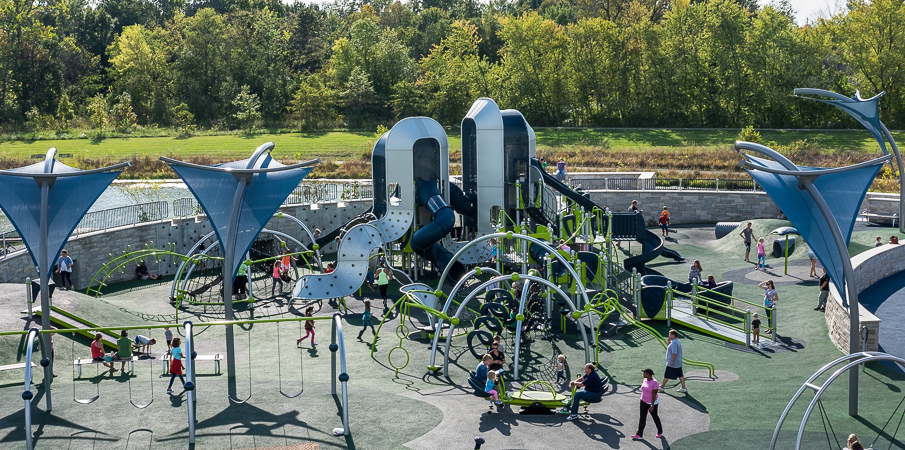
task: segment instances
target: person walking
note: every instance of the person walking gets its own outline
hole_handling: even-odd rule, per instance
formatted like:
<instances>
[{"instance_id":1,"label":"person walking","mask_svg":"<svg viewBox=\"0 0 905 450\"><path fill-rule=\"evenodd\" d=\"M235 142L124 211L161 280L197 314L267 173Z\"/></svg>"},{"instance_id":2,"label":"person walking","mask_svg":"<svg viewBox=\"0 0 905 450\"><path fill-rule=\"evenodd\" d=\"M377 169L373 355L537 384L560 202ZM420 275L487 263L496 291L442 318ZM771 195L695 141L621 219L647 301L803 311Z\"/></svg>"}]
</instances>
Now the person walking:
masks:
<instances>
[{"instance_id":1,"label":"person walking","mask_svg":"<svg viewBox=\"0 0 905 450\"><path fill-rule=\"evenodd\" d=\"M642 439L648 413L652 417L657 428L657 438L663 438L663 432L662 424L658 415L658 408L660 401L658 393L660 389L659 385L653 377L654 373L652 369L648 368L643 370L643 381L641 387L640 415L638 428L635 434L630 437L634 440L638 440Z\"/></svg>"},{"instance_id":2,"label":"person walking","mask_svg":"<svg viewBox=\"0 0 905 450\"><path fill-rule=\"evenodd\" d=\"M670 213L665 205L661 214L658 221L661 228L661 234L667 238L669 234Z\"/></svg>"},{"instance_id":3,"label":"person walking","mask_svg":"<svg viewBox=\"0 0 905 450\"><path fill-rule=\"evenodd\" d=\"M377 283L383 302L384 309L388 308L387 304L388 300L388 286L390 282L393 278L392 273L387 267L385 262L381 262L380 265L375 274L377 279Z\"/></svg>"},{"instance_id":4,"label":"person walking","mask_svg":"<svg viewBox=\"0 0 905 450\"><path fill-rule=\"evenodd\" d=\"M807 254L809 259L810 265L810 269L809 276L813 278L818 278L816 267L818 260L816 255L812 248L809 245L807 249Z\"/></svg>"},{"instance_id":5,"label":"person walking","mask_svg":"<svg viewBox=\"0 0 905 450\"><path fill-rule=\"evenodd\" d=\"M247 289L248 283L247 270L248 266L243 262L239 266L236 278L234 279L233 286L234 296L234 300L239 300L247 298Z\"/></svg>"},{"instance_id":6,"label":"person walking","mask_svg":"<svg viewBox=\"0 0 905 450\"><path fill-rule=\"evenodd\" d=\"M315 326L312 320L306 320L304 326L305 331L306 335L297 339L297 346L304 340L306 340L310 335L312 347L316 347L315 338L315 332L314 330ZM305 317L312 317L314 308L312 307L308 307L305 312Z\"/></svg>"},{"instance_id":7,"label":"person walking","mask_svg":"<svg viewBox=\"0 0 905 450\"><path fill-rule=\"evenodd\" d=\"M753 235L752 222L748 221L746 228L741 231L739 235L742 237L745 245L745 256L744 261L750 262L749 258L751 247L752 241L754 237Z\"/></svg>"},{"instance_id":8,"label":"person walking","mask_svg":"<svg viewBox=\"0 0 905 450\"><path fill-rule=\"evenodd\" d=\"M556 171L557 180L564 183L566 176L566 164L565 160L561 157L557 163L557 173Z\"/></svg>"},{"instance_id":9,"label":"person walking","mask_svg":"<svg viewBox=\"0 0 905 450\"><path fill-rule=\"evenodd\" d=\"M669 380L674 379L678 379L681 384L681 388L677 391L680 393L685 393L687 392L684 374L682 369L683 365L683 352L681 343L678 338L678 334L675 329L671 329L668 333L666 356L666 367L663 381L659 384L665 389Z\"/></svg>"},{"instance_id":10,"label":"person walking","mask_svg":"<svg viewBox=\"0 0 905 450\"><path fill-rule=\"evenodd\" d=\"M55 272L59 273L61 282L60 289L63 290L67 290L66 285L68 281L70 291L73 287L71 279L72 267L74 263L72 259L68 254L67 250L63 249L61 252Z\"/></svg>"},{"instance_id":11,"label":"person walking","mask_svg":"<svg viewBox=\"0 0 905 450\"><path fill-rule=\"evenodd\" d=\"M183 353L181 347L181 339L177 337L172 340L170 367L171 378L167 390L168 395L173 393L172 386L176 377L178 376L184 387L185 385L185 380L183 375L184 365L182 360L183 358Z\"/></svg>"},{"instance_id":12,"label":"person walking","mask_svg":"<svg viewBox=\"0 0 905 450\"><path fill-rule=\"evenodd\" d=\"M818 305L813 309L816 310L825 311L825 307L827 299L829 292L829 286L830 278L826 270L826 268L822 268L823 274L819 280L819 286Z\"/></svg>"},{"instance_id":13,"label":"person walking","mask_svg":"<svg viewBox=\"0 0 905 450\"><path fill-rule=\"evenodd\" d=\"M356 339L361 340L364 332L370 327L373 334L376 336L376 332L373 324L371 321L371 304L370 300L364 300L364 311L362 315L362 321L363 327Z\"/></svg>"}]
</instances>

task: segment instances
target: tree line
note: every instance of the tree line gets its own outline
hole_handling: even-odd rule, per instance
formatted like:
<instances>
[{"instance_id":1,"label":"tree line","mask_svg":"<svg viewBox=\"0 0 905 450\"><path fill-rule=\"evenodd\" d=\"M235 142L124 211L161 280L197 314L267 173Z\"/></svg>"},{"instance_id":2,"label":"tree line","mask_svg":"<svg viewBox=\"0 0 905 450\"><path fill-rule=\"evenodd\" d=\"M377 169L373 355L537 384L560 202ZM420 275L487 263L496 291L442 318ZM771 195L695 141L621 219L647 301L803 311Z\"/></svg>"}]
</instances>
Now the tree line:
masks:
<instances>
[{"instance_id":1,"label":"tree line","mask_svg":"<svg viewBox=\"0 0 905 450\"><path fill-rule=\"evenodd\" d=\"M0 0L0 123L7 130L83 127L88 128L174 127L180 130L276 127L311 130L342 127L368 129L410 116L425 115L454 127L476 97L493 97L502 107L519 109L534 126L627 127L854 127L858 126L828 106L792 98L795 87L815 87L868 97L886 91L880 114L889 127L905 128L905 0L850 0L844 12L805 26L796 25L790 5L783 0L763 7L750 0L498 0L483 4L474 0L338 1L324 5L284 4L277 0Z\"/></svg>"}]
</instances>

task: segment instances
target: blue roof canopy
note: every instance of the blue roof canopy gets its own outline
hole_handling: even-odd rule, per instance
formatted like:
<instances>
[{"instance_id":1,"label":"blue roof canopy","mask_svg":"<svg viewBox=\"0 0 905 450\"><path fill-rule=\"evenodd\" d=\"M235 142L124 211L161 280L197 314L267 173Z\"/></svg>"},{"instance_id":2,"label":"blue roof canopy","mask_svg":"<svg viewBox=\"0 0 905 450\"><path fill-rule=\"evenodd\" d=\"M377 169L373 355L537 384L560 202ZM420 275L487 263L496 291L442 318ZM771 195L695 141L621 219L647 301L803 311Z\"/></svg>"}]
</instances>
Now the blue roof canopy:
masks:
<instances>
[{"instance_id":1,"label":"blue roof canopy","mask_svg":"<svg viewBox=\"0 0 905 450\"><path fill-rule=\"evenodd\" d=\"M313 166L306 167L286 166L272 159L268 153L260 157L254 165L254 170L248 170L251 159L209 166L197 166L186 164L179 164L167 159L171 166L184 181L206 213L218 238L221 250L225 254L234 198L242 176L249 180L240 204L234 249L236 257L231 268L230 277L234 277L244 258L239 255L245 255L263 228L284 201L306 176L313 170Z\"/></svg>"},{"instance_id":2,"label":"blue roof canopy","mask_svg":"<svg viewBox=\"0 0 905 450\"><path fill-rule=\"evenodd\" d=\"M799 167L801 174L797 176L771 173L756 169L760 167L781 171L788 169L778 162L745 154L752 168L746 170L763 188L807 242L829 274L840 295L846 297L843 281L843 267L840 253L830 232L829 226L814 200L807 191L799 187L799 177L815 176L814 185L823 197L832 213L833 219L841 231L845 244L849 244L855 221L862 201L869 187L880 168L880 164L866 165L841 172L827 173L818 173L824 169L809 167ZM848 255L847 248L843 254Z\"/></svg>"},{"instance_id":3,"label":"blue roof canopy","mask_svg":"<svg viewBox=\"0 0 905 450\"><path fill-rule=\"evenodd\" d=\"M37 163L24 167L0 172L0 206L22 238L36 266L40 267L39 262L43 262L48 271L48 277L52 273L57 256L80 220L114 179L120 175L121 171L102 171L110 168L90 171L81 171L54 160ZM36 180L50 174L51 184L48 200L48 244L45 255L39 254L40 231L41 186ZM46 172L49 163L51 170Z\"/></svg>"}]
</instances>

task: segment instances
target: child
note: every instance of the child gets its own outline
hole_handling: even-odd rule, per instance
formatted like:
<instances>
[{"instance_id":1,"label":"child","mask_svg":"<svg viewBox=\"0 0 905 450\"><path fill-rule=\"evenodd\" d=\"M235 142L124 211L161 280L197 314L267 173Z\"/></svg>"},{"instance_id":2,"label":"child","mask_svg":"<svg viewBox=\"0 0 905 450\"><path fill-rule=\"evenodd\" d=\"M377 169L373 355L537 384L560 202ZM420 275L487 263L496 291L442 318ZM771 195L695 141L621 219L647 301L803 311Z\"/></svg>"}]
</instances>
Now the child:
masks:
<instances>
[{"instance_id":1,"label":"child","mask_svg":"<svg viewBox=\"0 0 905 450\"><path fill-rule=\"evenodd\" d=\"M490 398L491 402L500 406L501 402L498 397L498 392L494 389L496 380L497 380L498 376L497 372L493 371L488 372L487 381L485 387L485 392L490 394Z\"/></svg>"},{"instance_id":2,"label":"child","mask_svg":"<svg viewBox=\"0 0 905 450\"><path fill-rule=\"evenodd\" d=\"M717 286L714 275L710 274L712 275L708 275L705 285L708 289L715 289Z\"/></svg>"},{"instance_id":3,"label":"child","mask_svg":"<svg viewBox=\"0 0 905 450\"><path fill-rule=\"evenodd\" d=\"M764 244L764 239L762 236L758 241L757 247L758 253L758 266L763 269L765 266L765 258L766 256Z\"/></svg>"},{"instance_id":4,"label":"child","mask_svg":"<svg viewBox=\"0 0 905 450\"><path fill-rule=\"evenodd\" d=\"M369 267L368 271L366 275L366 282L372 293L375 291L375 278L373 269Z\"/></svg>"},{"instance_id":5,"label":"child","mask_svg":"<svg viewBox=\"0 0 905 450\"><path fill-rule=\"evenodd\" d=\"M152 345L156 344L156 339L151 338L141 335L136 335L135 340L135 347L137 347L137 351L140 353L150 354L150 350Z\"/></svg>"},{"instance_id":6,"label":"child","mask_svg":"<svg viewBox=\"0 0 905 450\"><path fill-rule=\"evenodd\" d=\"M279 284L279 288L280 294L282 294L283 286L283 281L281 278L281 269L282 265L280 261L276 260L273 265L272 282L272 297L275 297L275 292L277 288L277 284Z\"/></svg>"},{"instance_id":7,"label":"child","mask_svg":"<svg viewBox=\"0 0 905 450\"><path fill-rule=\"evenodd\" d=\"M311 343L312 347L316 347L316 343L314 342L315 334L314 330L315 326L314 325L313 320L307 320L304 327L306 332L305 336L302 337L297 340L297 346L310 335L311 339ZM313 307L308 307L305 312L305 317L313 317Z\"/></svg>"},{"instance_id":8,"label":"child","mask_svg":"<svg viewBox=\"0 0 905 450\"><path fill-rule=\"evenodd\" d=\"M879 236L877 236L876 239L875 247L879 247L883 245L882 238Z\"/></svg>"},{"instance_id":9,"label":"child","mask_svg":"<svg viewBox=\"0 0 905 450\"><path fill-rule=\"evenodd\" d=\"M556 378L557 383L561 380L566 381L565 372L565 356L562 354L558 355L556 363L553 365L556 369L557 373Z\"/></svg>"},{"instance_id":10,"label":"child","mask_svg":"<svg viewBox=\"0 0 905 450\"><path fill-rule=\"evenodd\" d=\"M172 339L170 371L171 377L167 391L168 395L173 393L172 386L175 379L178 376L184 387L185 383L183 375L184 363L183 365L182 358L181 341L179 337Z\"/></svg>"},{"instance_id":11,"label":"child","mask_svg":"<svg viewBox=\"0 0 905 450\"><path fill-rule=\"evenodd\" d=\"M491 238L490 240L491 254L491 262L496 262L499 253L498 251L497 242L495 238Z\"/></svg>"},{"instance_id":12,"label":"child","mask_svg":"<svg viewBox=\"0 0 905 450\"><path fill-rule=\"evenodd\" d=\"M752 339L753 344L758 345L760 344L760 328L761 322L759 318L758 314L753 314L751 324L751 329L753 336L753 341Z\"/></svg>"},{"instance_id":13,"label":"child","mask_svg":"<svg viewBox=\"0 0 905 450\"><path fill-rule=\"evenodd\" d=\"M661 235L668 237L669 235L669 227L668 229L670 218L670 214L665 205L661 214L659 218L659 224L661 228Z\"/></svg>"},{"instance_id":14,"label":"child","mask_svg":"<svg viewBox=\"0 0 905 450\"><path fill-rule=\"evenodd\" d=\"M372 332L376 337L376 332L374 326L371 321L371 304L370 300L365 300L364 303L365 308L363 313L362 318L363 327L358 336L358 340L362 340L362 336L366 329L370 326Z\"/></svg>"},{"instance_id":15,"label":"child","mask_svg":"<svg viewBox=\"0 0 905 450\"><path fill-rule=\"evenodd\" d=\"M164 327L166 344L167 344L167 350L166 354L170 354L170 350L172 346L173 334L169 327Z\"/></svg>"}]
</instances>

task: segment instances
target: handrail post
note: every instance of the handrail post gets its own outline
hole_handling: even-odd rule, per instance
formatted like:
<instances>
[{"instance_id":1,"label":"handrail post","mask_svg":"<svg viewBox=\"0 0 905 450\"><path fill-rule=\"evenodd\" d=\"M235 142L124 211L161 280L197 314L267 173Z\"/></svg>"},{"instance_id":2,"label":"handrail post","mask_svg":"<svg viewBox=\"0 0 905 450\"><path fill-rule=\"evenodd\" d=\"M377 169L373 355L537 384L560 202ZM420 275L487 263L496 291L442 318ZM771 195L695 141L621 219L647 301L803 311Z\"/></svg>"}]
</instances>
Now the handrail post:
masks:
<instances>
[{"instance_id":1,"label":"handrail post","mask_svg":"<svg viewBox=\"0 0 905 450\"><path fill-rule=\"evenodd\" d=\"M634 319L640 319L640 282L638 276L637 268L633 266L632 271L632 288L633 302L635 305Z\"/></svg>"},{"instance_id":2,"label":"handrail post","mask_svg":"<svg viewBox=\"0 0 905 450\"><path fill-rule=\"evenodd\" d=\"M32 320L33 316L33 301L32 282L30 277L26 277L26 302L28 313L28 321Z\"/></svg>"},{"instance_id":3,"label":"handrail post","mask_svg":"<svg viewBox=\"0 0 905 450\"><path fill-rule=\"evenodd\" d=\"M745 327L746 343L746 347L751 345L751 326L752 314L750 309L746 309L745 314Z\"/></svg>"},{"instance_id":4,"label":"handrail post","mask_svg":"<svg viewBox=\"0 0 905 450\"><path fill-rule=\"evenodd\" d=\"M698 285L693 279L691 283L692 287L691 295L692 305L692 315L697 315L698 295Z\"/></svg>"},{"instance_id":5,"label":"handrail post","mask_svg":"<svg viewBox=\"0 0 905 450\"><path fill-rule=\"evenodd\" d=\"M666 315L667 327L671 327L671 314L673 299L673 292L672 283L670 280L666 285L666 296L667 294L666 303Z\"/></svg>"}]
</instances>

